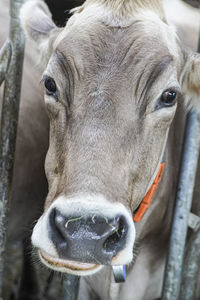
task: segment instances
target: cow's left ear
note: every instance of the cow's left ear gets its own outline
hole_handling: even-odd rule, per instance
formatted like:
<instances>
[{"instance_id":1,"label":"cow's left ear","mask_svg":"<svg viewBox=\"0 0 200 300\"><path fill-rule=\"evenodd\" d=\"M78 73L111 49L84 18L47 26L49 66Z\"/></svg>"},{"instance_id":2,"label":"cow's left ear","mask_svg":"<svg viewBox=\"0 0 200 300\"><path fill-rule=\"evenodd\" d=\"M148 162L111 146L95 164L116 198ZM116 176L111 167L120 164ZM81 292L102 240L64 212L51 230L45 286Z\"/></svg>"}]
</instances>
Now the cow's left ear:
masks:
<instances>
[{"instance_id":1,"label":"cow's left ear","mask_svg":"<svg viewBox=\"0 0 200 300\"><path fill-rule=\"evenodd\" d=\"M200 109L200 54L192 52L191 53L187 53L185 56L185 63L182 71L181 78L181 84L182 92L185 98L185 100L190 102L190 106L198 106Z\"/></svg>"},{"instance_id":2,"label":"cow's left ear","mask_svg":"<svg viewBox=\"0 0 200 300\"><path fill-rule=\"evenodd\" d=\"M22 7L20 14L21 23L24 30L27 38L33 42L33 46L38 50L39 61L40 60L46 64L51 54L54 40L55 40L61 29L56 26L52 19L51 14L47 6L44 1L40 0L28 0Z\"/></svg>"}]
</instances>

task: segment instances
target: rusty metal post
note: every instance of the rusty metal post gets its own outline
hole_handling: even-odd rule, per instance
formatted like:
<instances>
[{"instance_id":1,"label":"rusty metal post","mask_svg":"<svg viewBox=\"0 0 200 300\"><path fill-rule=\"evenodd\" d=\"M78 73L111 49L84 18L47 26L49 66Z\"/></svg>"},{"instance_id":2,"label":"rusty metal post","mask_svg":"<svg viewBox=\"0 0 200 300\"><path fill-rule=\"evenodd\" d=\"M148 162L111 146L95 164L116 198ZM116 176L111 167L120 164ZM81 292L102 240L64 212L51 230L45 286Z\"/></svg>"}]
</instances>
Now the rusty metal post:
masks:
<instances>
[{"instance_id":1,"label":"rusty metal post","mask_svg":"<svg viewBox=\"0 0 200 300\"><path fill-rule=\"evenodd\" d=\"M176 204L172 226L169 249L168 257L167 261L165 278L163 291L162 300L176 300L180 299L179 296L182 277L182 270L184 255L188 225L188 221L191 208L193 194L195 182L196 172L198 163L200 144L200 124L198 116L195 112L190 112L188 116L184 146L179 182L178 186Z\"/></svg>"},{"instance_id":2,"label":"rusty metal post","mask_svg":"<svg viewBox=\"0 0 200 300\"><path fill-rule=\"evenodd\" d=\"M21 82L24 51L24 34L22 29L21 29L19 17L19 12L22 5L26 0L10 0L10 24L9 41L12 51L10 62L8 68L6 65L2 66L1 80L5 77L5 83L3 100L1 121L0 140L0 299L2 299L3 270L5 245L6 241L6 231L7 223L8 207L11 195L11 189L14 159L16 136L17 132L18 116L20 98ZM8 56L4 53L8 50L4 49L1 51L2 58L5 54L6 58ZM6 78L3 74L5 69L7 69Z\"/></svg>"},{"instance_id":3,"label":"rusty metal post","mask_svg":"<svg viewBox=\"0 0 200 300\"><path fill-rule=\"evenodd\" d=\"M80 277L71 275L70 274L66 274L64 277L63 284L63 289L62 300L77 300L78 298L79 285Z\"/></svg>"}]
</instances>

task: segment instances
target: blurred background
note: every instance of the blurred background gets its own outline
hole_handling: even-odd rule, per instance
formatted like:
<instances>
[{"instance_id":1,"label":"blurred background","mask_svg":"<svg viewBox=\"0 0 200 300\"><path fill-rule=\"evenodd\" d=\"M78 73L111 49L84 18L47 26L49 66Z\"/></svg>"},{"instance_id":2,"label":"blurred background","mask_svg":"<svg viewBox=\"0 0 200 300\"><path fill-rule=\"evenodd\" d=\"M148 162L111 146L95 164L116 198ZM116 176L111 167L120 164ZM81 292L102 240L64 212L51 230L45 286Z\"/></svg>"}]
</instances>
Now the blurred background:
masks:
<instances>
[{"instance_id":1,"label":"blurred background","mask_svg":"<svg viewBox=\"0 0 200 300\"><path fill-rule=\"evenodd\" d=\"M52 13L54 21L55 21L56 25L60 26L64 26L66 22L70 15L70 9L81 5L84 1L85 0L64 0L66 1L60 0L45 0L45 1L48 5Z\"/></svg>"}]
</instances>

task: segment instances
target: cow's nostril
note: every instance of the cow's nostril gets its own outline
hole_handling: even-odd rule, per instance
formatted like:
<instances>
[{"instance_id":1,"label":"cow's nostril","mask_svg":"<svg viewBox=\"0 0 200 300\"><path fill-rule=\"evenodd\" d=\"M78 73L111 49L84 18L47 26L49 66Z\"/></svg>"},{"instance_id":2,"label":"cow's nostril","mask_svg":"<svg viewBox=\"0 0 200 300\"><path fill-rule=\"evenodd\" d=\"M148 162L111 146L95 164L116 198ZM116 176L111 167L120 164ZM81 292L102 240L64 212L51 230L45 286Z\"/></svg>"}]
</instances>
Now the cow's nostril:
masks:
<instances>
[{"instance_id":1,"label":"cow's nostril","mask_svg":"<svg viewBox=\"0 0 200 300\"><path fill-rule=\"evenodd\" d=\"M61 249L62 252L66 250L67 245L67 241L65 237L64 230L66 219L62 214L55 209L53 209L50 215L50 226L51 230L50 232L51 238L54 242L57 248Z\"/></svg>"},{"instance_id":2,"label":"cow's nostril","mask_svg":"<svg viewBox=\"0 0 200 300\"><path fill-rule=\"evenodd\" d=\"M126 223L123 218L124 217L120 217L119 219L118 226L114 231L105 241L103 245L104 251L106 251L111 252L109 251L116 252L116 254L119 250L123 248L123 242L125 242L127 231L127 227Z\"/></svg>"}]
</instances>

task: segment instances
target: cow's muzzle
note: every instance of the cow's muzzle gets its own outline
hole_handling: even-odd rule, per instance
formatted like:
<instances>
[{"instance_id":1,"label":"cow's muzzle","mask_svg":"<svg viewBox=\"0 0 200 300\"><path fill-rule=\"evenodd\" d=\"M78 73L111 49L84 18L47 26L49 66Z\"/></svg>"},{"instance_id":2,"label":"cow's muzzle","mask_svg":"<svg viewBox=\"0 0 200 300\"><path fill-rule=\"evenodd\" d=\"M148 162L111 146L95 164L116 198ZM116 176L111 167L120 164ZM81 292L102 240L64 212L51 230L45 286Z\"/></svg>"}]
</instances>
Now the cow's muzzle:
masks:
<instances>
[{"instance_id":1,"label":"cow's muzzle","mask_svg":"<svg viewBox=\"0 0 200 300\"><path fill-rule=\"evenodd\" d=\"M123 265L128 264L132 261L133 255L133 249L135 238L135 229L131 213L125 207L122 203L110 203L102 195L93 195L83 195L71 197L62 196L58 197L40 218L34 228L32 236L32 243L39 251L40 257L44 264L53 269L63 272L71 273L77 275L89 275L98 271L102 265Z\"/></svg>"},{"instance_id":2,"label":"cow's muzzle","mask_svg":"<svg viewBox=\"0 0 200 300\"><path fill-rule=\"evenodd\" d=\"M57 251L59 258L83 262L95 264L111 264L112 259L125 247L126 238L127 236L128 226L125 217L122 215L114 215L111 219L105 216L95 214L81 215L64 215L55 208L51 213L49 218L50 224L50 237Z\"/></svg>"}]
</instances>

